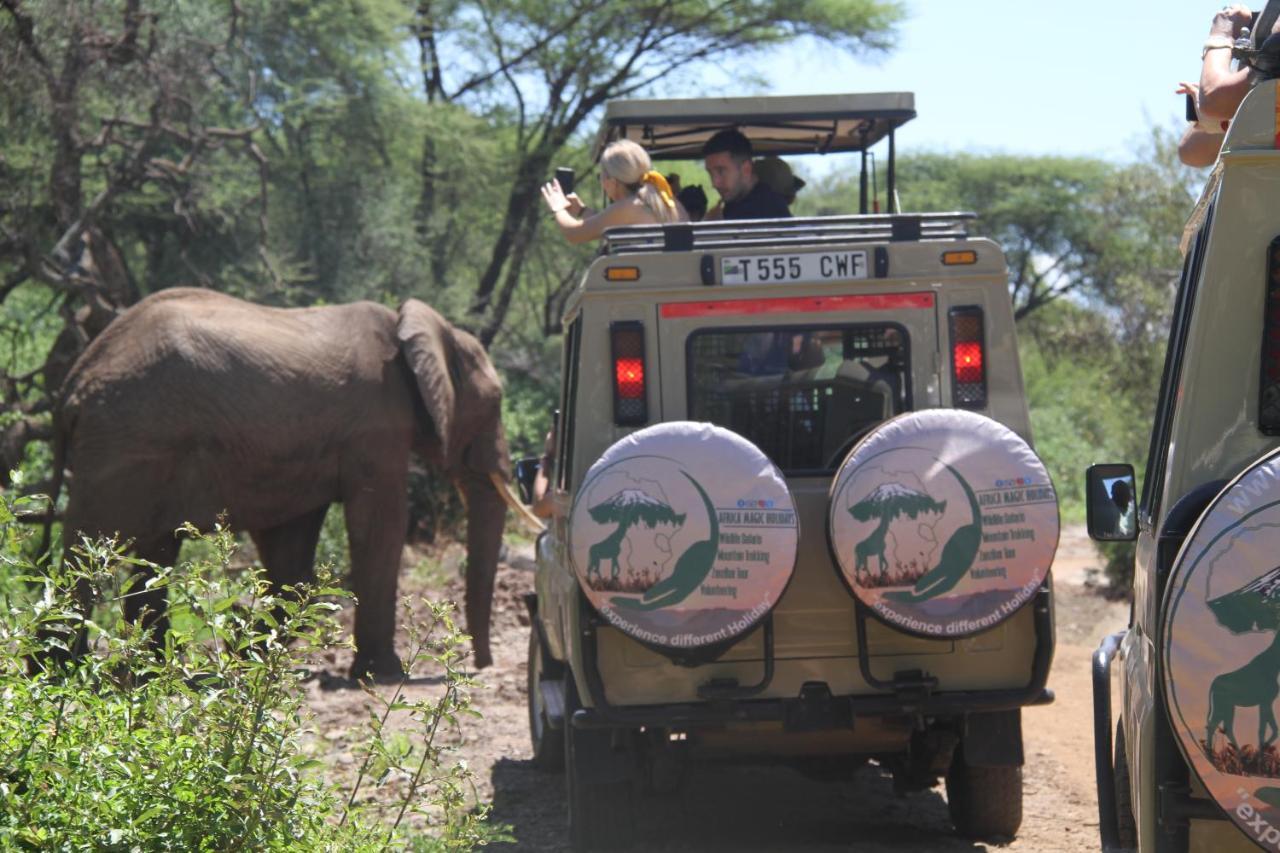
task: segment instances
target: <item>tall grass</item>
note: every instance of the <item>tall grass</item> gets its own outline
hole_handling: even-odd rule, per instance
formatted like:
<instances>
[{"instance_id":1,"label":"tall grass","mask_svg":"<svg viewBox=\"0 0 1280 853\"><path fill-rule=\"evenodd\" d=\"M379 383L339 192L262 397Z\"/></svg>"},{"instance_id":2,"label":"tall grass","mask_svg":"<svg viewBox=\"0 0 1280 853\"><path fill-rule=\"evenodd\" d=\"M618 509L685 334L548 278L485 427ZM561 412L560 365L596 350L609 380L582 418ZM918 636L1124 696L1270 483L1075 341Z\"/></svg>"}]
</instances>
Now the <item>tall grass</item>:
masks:
<instances>
[{"instance_id":1,"label":"tall grass","mask_svg":"<svg viewBox=\"0 0 1280 853\"><path fill-rule=\"evenodd\" d=\"M291 850L465 850L506 835L486 822L487 806L477 801L466 765L453 759L445 734L473 713L467 697L474 684L461 668L464 637L453 623L450 605L431 605L429 623L412 638L408 666L429 664L443 674L439 695L411 702L400 689L389 699L370 689L375 702L361 776L353 788L339 789L327 776L325 763L309 756L303 745L309 722L303 683L307 657L347 643L334 615L346 593L326 585L293 588L278 596L257 572L228 573L236 541L225 528L201 537L201 557L178 568L154 567L150 585L167 589L174 626L157 647L141 628L122 620L120 602L142 590L127 571L131 562L117 542L82 541L58 566L37 568L21 556L25 532L15 515L27 507L0 496L0 766L0 849ZM61 664L49 652L68 649L77 631L87 630L92 650L76 662ZM386 735L392 714L408 715L416 722L411 738ZM410 781L392 796L371 790L393 775ZM76 606L78 594L97 603L87 616Z\"/></svg>"}]
</instances>

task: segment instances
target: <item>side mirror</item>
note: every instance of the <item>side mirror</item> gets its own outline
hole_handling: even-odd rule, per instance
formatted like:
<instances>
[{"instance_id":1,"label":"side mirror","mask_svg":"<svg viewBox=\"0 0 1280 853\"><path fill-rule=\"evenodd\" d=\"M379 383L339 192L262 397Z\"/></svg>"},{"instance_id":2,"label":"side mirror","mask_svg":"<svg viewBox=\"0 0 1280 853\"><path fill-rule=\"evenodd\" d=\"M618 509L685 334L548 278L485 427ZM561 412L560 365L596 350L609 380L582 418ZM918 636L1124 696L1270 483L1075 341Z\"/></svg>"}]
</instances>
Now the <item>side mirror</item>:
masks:
<instances>
[{"instance_id":1,"label":"side mirror","mask_svg":"<svg viewBox=\"0 0 1280 853\"><path fill-rule=\"evenodd\" d=\"M536 457L525 457L516 461L514 468L515 478L520 491L521 500L527 505L533 505L533 489L536 476L539 470L540 460Z\"/></svg>"},{"instance_id":2,"label":"side mirror","mask_svg":"<svg viewBox=\"0 0 1280 853\"><path fill-rule=\"evenodd\" d=\"M1086 505L1088 534L1095 541L1131 541L1137 538L1135 473L1132 466L1127 464L1096 464L1086 470Z\"/></svg>"}]
</instances>

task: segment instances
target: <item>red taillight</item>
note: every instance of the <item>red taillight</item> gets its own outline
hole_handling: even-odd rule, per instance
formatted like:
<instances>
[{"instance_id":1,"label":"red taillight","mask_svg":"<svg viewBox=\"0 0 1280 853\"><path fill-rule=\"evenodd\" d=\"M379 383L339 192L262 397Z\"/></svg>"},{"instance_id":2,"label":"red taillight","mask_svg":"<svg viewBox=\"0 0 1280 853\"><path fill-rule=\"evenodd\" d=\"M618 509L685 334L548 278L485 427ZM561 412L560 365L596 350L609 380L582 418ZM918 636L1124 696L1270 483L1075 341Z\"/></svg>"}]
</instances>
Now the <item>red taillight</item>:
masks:
<instances>
[{"instance_id":1,"label":"red taillight","mask_svg":"<svg viewBox=\"0 0 1280 853\"><path fill-rule=\"evenodd\" d=\"M954 347L955 378L958 383L964 384L981 382L983 361L981 345L976 343L957 343Z\"/></svg>"},{"instance_id":2,"label":"red taillight","mask_svg":"<svg viewBox=\"0 0 1280 853\"><path fill-rule=\"evenodd\" d=\"M1259 430L1265 434L1272 435L1280 434L1280 237L1276 237L1268 248L1267 276L1263 317L1264 323L1261 353L1261 374L1259 404Z\"/></svg>"},{"instance_id":3,"label":"red taillight","mask_svg":"<svg viewBox=\"0 0 1280 853\"><path fill-rule=\"evenodd\" d=\"M952 351L952 402L956 408L977 409L985 408L987 403L987 386L985 370L985 343L982 308L978 306L966 306L951 309L949 313L949 326Z\"/></svg>"},{"instance_id":4,"label":"red taillight","mask_svg":"<svg viewBox=\"0 0 1280 853\"><path fill-rule=\"evenodd\" d=\"M634 321L623 321L610 324L613 372L614 422L618 425L629 426L647 423L647 390L645 381L644 344L644 329L641 323Z\"/></svg>"},{"instance_id":5,"label":"red taillight","mask_svg":"<svg viewBox=\"0 0 1280 853\"><path fill-rule=\"evenodd\" d=\"M617 358L615 362L615 379L618 395L624 399L639 399L644 397L644 368L642 359L624 358Z\"/></svg>"}]
</instances>

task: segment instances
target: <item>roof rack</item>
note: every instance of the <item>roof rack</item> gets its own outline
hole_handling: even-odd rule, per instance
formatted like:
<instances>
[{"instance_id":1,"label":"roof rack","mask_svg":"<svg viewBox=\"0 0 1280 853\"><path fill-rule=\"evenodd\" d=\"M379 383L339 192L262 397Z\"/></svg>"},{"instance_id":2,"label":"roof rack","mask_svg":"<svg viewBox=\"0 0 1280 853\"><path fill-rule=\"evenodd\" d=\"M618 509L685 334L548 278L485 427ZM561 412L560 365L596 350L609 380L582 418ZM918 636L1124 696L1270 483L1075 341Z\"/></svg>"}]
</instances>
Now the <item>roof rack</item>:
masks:
<instances>
[{"instance_id":1,"label":"roof rack","mask_svg":"<svg viewBox=\"0 0 1280 853\"><path fill-rule=\"evenodd\" d=\"M965 223L976 218L976 214L969 212L944 212L940 213L854 215L755 220L740 220L629 226L611 229L605 232L603 252L609 254L833 245L854 243L965 239L968 235Z\"/></svg>"},{"instance_id":2,"label":"roof rack","mask_svg":"<svg viewBox=\"0 0 1280 853\"><path fill-rule=\"evenodd\" d=\"M608 102L592 155L597 160L608 143L627 138L645 148L652 159L701 159L704 144L718 131L735 127L752 141L754 155L822 155L840 152L860 153L860 213L869 214L876 206L868 203L869 149L885 137L889 141L886 169L886 209L897 212L895 134L898 127L915 118L914 94L907 92L718 98L616 100Z\"/></svg>"},{"instance_id":3,"label":"roof rack","mask_svg":"<svg viewBox=\"0 0 1280 853\"><path fill-rule=\"evenodd\" d=\"M597 158L607 143L627 137L645 147L653 159L701 159L702 146L716 132L732 126L750 137L756 155L822 154L845 151L862 152L916 116L912 92L826 95L672 99L660 100L635 99L608 101L593 153Z\"/></svg>"}]
</instances>

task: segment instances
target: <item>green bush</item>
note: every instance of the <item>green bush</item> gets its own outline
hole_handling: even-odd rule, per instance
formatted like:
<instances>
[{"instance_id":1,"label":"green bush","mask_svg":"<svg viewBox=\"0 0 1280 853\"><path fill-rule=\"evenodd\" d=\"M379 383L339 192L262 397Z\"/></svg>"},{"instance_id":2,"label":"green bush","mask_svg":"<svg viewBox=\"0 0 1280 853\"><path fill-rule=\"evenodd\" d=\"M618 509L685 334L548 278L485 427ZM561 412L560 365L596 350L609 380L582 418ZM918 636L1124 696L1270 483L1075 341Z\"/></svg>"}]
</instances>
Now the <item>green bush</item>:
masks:
<instances>
[{"instance_id":1,"label":"green bush","mask_svg":"<svg viewBox=\"0 0 1280 853\"><path fill-rule=\"evenodd\" d=\"M84 541L59 565L40 572L20 556L23 536L13 505L0 496L0 558L27 587L5 586L0 636L0 849L297 850L467 849L505 835L485 822L487 807L475 803L464 763L450 763L444 736L470 709L468 693L474 684L460 669L464 638L453 623L449 605L431 605L426 628L412 638L408 665L432 663L443 672L443 692L431 699L407 701L399 689L389 701L368 690L381 709L371 719L363 769L353 789L340 791L303 747L308 717L302 685L308 656L341 644L342 631L333 617L343 591L325 586L297 588L275 597L259 573L227 571L236 542L225 528L201 539L212 556L177 568L154 567L150 585L167 589L174 624L158 650L144 631L118 615L121 600L142 590L124 569L134 563L116 543ZM378 785L394 772L411 781L393 801L354 805L363 786ZM70 665L49 660L50 649L65 649L81 627L88 630L92 651ZM383 736L392 713L412 715L417 737ZM429 832L410 839L405 817L416 812ZM99 602L88 619L74 606L79 594ZM43 661L38 674L29 675L27 661Z\"/></svg>"}]
</instances>

